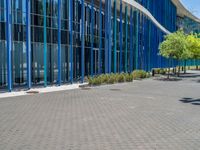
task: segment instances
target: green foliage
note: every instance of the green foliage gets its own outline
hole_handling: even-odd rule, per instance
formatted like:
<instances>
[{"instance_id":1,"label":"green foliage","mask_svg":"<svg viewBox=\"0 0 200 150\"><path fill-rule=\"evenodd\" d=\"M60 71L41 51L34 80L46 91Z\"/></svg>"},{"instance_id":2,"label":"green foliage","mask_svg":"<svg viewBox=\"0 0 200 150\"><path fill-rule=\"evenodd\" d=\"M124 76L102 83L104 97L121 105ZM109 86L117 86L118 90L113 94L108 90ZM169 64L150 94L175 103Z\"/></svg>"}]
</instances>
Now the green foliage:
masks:
<instances>
[{"instance_id":1,"label":"green foliage","mask_svg":"<svg viewBox=\"0 0 200 150\"><path fill-rule=\"evenodd\" d=\"M120 83L125 82L125 75L123 74L118 74L116 75L117 77L117 81Z\"/></svg>"},{"instance_id":2,"label":"green foliage","mask_svg":"<svg viewBox=\"0 0 200 150\"><path fill-rule=\"evenodd\" d=\"M185 60L190 59L192 54L190 50L188 49L189 45L188 43L187 36L183 31L180 30L171 34L169 34L165 36L165 40L160 44L159 49L160 49L159 54L164 57L167 58L171 58L179 60Z\"/></svg>"},{"instance_id":3,"label":"green foliage","mask_svg":"<svg viewBox=\"0 0 200 150\"><path fill-rule=\"evenodd\" d=\"M131 74L127 74L129 73L125 74L125 78L126 82L132 82L133 80L133 75Z\"/></svg>"},{"instance_id":4,"label":"green foliage","mask_svg":"<svg viewBox=\"0 0 200 150\"><path fill-rule=\"evenodd\" d=\"M133 71L132 75L134 80L137 79L143 79L148 77L147 72L146 72L142 70L137 70Z\"/></svg>"},{"instance_id":5,"label":"green foliage","mask_svg":"<svg viewBox=\"0 0 200 150\"><path fill-rule=\"evenodd\" d=\"M132 82L134 78L135 79L141 79L149 77L148 73L142 70L137 70L132 73L128 74L129 73L113 74L104 74L97 76L92 77L88 77L88 81L90 85L94 85L109 84L119 83L128 82Z\"/></svg>"},{"instance_id":6,"label":"green foliage","mask_svg":"<svg viewBox=\"0 0 200 150\"><path fill-rule=\"evenodd\" d=\"M160 69L160 73L161 75L165 75L167 71L164 69Z\"/></svg>"},{"instance_id":7,"label":"green foliage","mask_svg":"<svg viewBox=\"0 0 200 150\"><path fill-rule=\"evenodd\" d=\"M107 83L110 84L114 84L117 80L116 79L116 75L115 74L111 74L109 77L109 79Z\"/></svg>"},{"instance_id":8,"label":"green foliage","mask_svg":"<svg viewBox=\"0 0 200 150\"><path fill-rule=\"evenodd\" d=\"M194 34L192 33L188 35L183 32L184 31L179 30L179 31L173 33L165 36L165 40L160 44L159 49L160 49L159 54L162 56L166 58L171 58L176 59L180 61L180 60L199 59L200 59L200 38L198 34Z\"/></svg>"},{"instance_id":9,"label":"green foliage","mask_svg":"<svg viewBox=\"0 0 200 150\"><path fill-rule=\"evenodd\" d=\"M93 79L93 85L101 85L102 81L101 77L100 76Z\"/></svg>"},{"instance_id":10,"label":"green foliage","mask_svg":"<svg viewBox=\"0 0 200 150\"><path fill-rule=\"evenodd\" d=\"M107 74L102 74L101 77L102 83L108 83L109 79L109 75Z\"/></svg>"},{"instance_id":11,"label":"green foliage","mask_svg":"<svg viewBox=\"0 0 200 150\"><path fill-rule=\"evenodd\" d=\"M161 68L156 68L154 69L153 69L155 74L162 74L162 75L166 74L167 71L165 69Z\"/></svg>"},{"instance_id":12,"label":"green foliage","mask_svg":"<svg viewBox=\"0 0 200 150\"><path fill-rule=\"evenodd\" d=\"M188 49L191 53L191 59L200 59L200 39L197 34L195 34L191 33L191 34L187 36L188 48Z\"/></svg>"}]
</instances>

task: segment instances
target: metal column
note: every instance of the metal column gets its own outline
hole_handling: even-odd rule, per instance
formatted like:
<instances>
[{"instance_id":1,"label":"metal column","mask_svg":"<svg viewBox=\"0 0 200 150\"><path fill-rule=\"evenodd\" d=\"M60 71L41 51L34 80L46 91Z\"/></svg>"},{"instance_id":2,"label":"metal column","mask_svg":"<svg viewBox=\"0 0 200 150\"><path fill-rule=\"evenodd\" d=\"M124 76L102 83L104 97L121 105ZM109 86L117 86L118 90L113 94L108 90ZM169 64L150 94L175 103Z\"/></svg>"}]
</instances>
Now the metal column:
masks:
<instances>
[{"instance_id":1,"label":"metal column","mask_svg":"<svg viewBox=\"0 0 200 150\"><path fill-rule=\"evenodd\" d=\"M44 28L43 26L44 30L44 34L43 32L44 36L44 53L43 51L44 55L44 85L46 88L47 84L47 36L46 32L47 34L46 23L46 0L43 0L44 14L43 19L44 17Z\"/></svg>"},{"instance_id":2,"label":"metal column","mask_svg":"<svg viewBox=\"0 0 200 150\"><path fill-rule=\"evenodd\" d=\"M99 16L99 33L100 31L99 36L99 51L98 62L99 60L98 69L98 73L101 74L102 70L101 71L102 65L101 66L102 62L101 60L102 50L102 0L100 0Z\"/></svg>"},{"instance_id":3,"label":"metal column","mask_svg":"<svg viewBox=\"0 0 200 150\"><path fill-rule=\"evenodd\" d=\"M132 72L133 70L133 60L134 62L133 57L133 13L132 8L131 6L130 13L130 58L129 56L130 61L129 59L130 63L129 72Z\"/></svg>"},{"instance_id":4,"label":"metal column","mask_svg":"<svg viewBox=\"0 0 200 150\"><path fill-rule=\"evenodd\" d=\"M58 82L57 80L59 87L61 84L61 0L58 0L58 80L57 78Z\"/></svg>"},{"instance_id":5,"label":"metal column","mask_svg":"<svg viewBox=\"0 0 200 150\"><path fill-rule=\"evenodd\" d=\"M12 13L11 8L12 10L11 3L11 2L12 1L8 0L6 2L6 32L7 48L7 77L8 91L11 92L12 90L12 59L11 61L12 53Z\"/></svg>"},{"instance_id":6,"label":"metal column","mask_svg":"<svg viewBox=\"0 0 200 150\"><path fill-rule=\"evenodd\" d=\"M124 57L125 61L125 64L124 71L127 72L127 68L128 56L127 57L128 53L127 55L128 51L128 8L126 5L125 10L125 59Z\"/></svg>"},{"instance_id":7,"label":"metal column","mask_svg":"<svg viewBox=\"0 0 200 150\"><path fill-rule=\"evenodd\" d=\"M106 32L105 35L105 73L111 73L111 45L112 41L111 32L111 0L106 0L105 3L106 3L105 6L106 9L105 14L105 29L106 27L105 32Z\"/></svg>"},{"instance_id":8,"label":"metal column","mask_svg":"<svg viewBox=\"0 0 200 150\"><path fill-rule=\"evenodd\" d=\"M90 51L91 49L90 54L90 68L91 76L93 76L93 69L94 65L92 64L94 64L93 60L94 62L93 57L93 53L94 39L94 0L91 0L91 24L90 28L91 38L91 47Z\"/></svg>"},{"instance_id":9,"label":"metal column","mask_svg":"<svg viewBox=\"0 0 200 150\"><path fill-rule=\"evenodd\" d=\"M117 26L116 28L117 24L117 7L116 0L114 0L114 31L113 29L114 35L114 42L113 40L114 44L114 61L113 59L114 63L114 73L116 73L117 68L116 70L117 66L116 67L117 59Z\"/></svg>"},{"instance_id":10,"label":"metal column","mask_svg":"<svg viewBox=\"0 0 200 150\"><path fill-rule=\"evenodd\" d=\"M70 82L73 83L73 0L69 0L69 28L70 42Z\"/></svg>"},{"instance_id":11,"label":"metal column","mask_svg":"<svg viewBox=\"0 0 200 150\"><path fill-rule=\"evenodd\" d=\"M122 61L122 56L123 42L123 32L122 34L123 30L122 16L123 11L122 13L123 9L122 11L123 7L122 4L122 0L120 0L120 70L119 68L120 72L119 70L120 74L122 71L122 63L123 59Z\"/></svg>"},{"instance_id":12,"label":"metal column","mask_svg":"<svg viewBox=\"0 0 200 150\"><path fill-rule=\"evenodd\" d=\"M31 79L32 75L31 66L31 29L30 14L30 0L26 0L26 55L27 59L26 57L27 63L27 85L28 89L30 89L32 85L30 84L32 83Z\"/></svg>"},{"instance_id":13,"label":"metal column","mask_svg":"<svg viewBox=\"0 0 200 150\"><path fill-rule=\"evenodd\" d=\"M85 55L85 34L84 36L85 26L84 27L85 20L84 22L85 18L85 11L84 0L81 0L81 80L82 84L84 82L85 68L85 57L84 59Z\"/></svg>"}]
</instances>

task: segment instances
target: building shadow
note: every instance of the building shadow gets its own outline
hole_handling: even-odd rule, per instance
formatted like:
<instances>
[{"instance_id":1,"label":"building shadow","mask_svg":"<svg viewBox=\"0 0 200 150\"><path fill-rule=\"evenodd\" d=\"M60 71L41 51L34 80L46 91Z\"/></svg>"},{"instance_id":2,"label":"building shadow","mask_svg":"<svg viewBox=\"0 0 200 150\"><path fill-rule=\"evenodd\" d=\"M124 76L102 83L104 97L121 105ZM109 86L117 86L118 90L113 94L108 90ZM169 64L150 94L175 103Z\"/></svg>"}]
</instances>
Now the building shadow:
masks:
<instances>
[{"instance_id":1,"label":"building shadow","mask_svg":"<svg viewBox=\"0 0 200 150\"><path fill-rule=\"evenodd\" d=\"M183 98L180 100L178 100L182 102L182 103L195 105L199 105L200 107L200 98L196 99L192 98L185 98L187 97Z\"/></svg>"}]
</instances>

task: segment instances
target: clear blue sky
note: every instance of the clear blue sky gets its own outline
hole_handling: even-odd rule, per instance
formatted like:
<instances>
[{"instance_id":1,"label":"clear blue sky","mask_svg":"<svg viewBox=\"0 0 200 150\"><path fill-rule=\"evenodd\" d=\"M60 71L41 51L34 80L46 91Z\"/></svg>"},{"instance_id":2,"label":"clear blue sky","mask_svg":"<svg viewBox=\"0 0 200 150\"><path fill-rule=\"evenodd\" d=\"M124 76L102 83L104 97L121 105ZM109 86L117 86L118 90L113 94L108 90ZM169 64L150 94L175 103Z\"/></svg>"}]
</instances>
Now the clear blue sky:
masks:
<instances>
[{"instance_id":1,"label":"clear blue sky","mask_svg":"<svg viewBox=\"0 0 200 150\"><path fill-rule=\"evenodd\" d=\"M181 0L181 1L185 7L189 9L194 15L200 18L200 0Z\"/></svg>"}]
</instances>

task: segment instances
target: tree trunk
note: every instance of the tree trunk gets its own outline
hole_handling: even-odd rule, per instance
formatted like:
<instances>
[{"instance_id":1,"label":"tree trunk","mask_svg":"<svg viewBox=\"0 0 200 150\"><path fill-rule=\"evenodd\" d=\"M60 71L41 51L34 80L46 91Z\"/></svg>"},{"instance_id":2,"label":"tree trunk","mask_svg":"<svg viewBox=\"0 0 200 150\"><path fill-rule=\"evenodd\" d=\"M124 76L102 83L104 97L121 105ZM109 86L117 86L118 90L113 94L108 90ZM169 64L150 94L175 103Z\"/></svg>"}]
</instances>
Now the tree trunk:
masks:
<instances>
[{"instance_id":1,"label":"tree trunk","mask_svg":"<svg viewBox=\"0 0 200 150\"><path fill-rule=\"evenodd\" d=\"M179 63L178 70L177 76L180 77L180 72L181 68L180 70L180 65Z\"/></svg>"},{"instance_id":2,"label":"tree trunk","mask_svg":"<svg viewBox=\"0 0 200 150\"><path fill-rule=\"evenodd\" d=\"M171 78L170 77L170 65L168 68L168 72L167 79Z\"/></svg>"},{"instance_id":3,"label":"tree trunk","mask_svg":"<svg viewBox=\"0 0 200 150\"><path fill-rule=\"evenodd\" d=\"M186 69L187 60L185 60L184 63L184 73L185 75L187 70Z\"/></svg>"},{"instance_id":4,"label":"tree trunk","mask_svg":"<svg viewBox=\"0 0 200 150\"><path fill-rule=\"evenodd\" d=\"M171 78L170 77L170 70L171 60L169 58L168 63L168 72L167 79Z\"/></svg>"},{"instance_id":5,"label":"tree trunk","mask_svg":"<svg viewBox=\"0 0 200 150\"><path fill-rule=\"evenodd\" d=\"M178 61L178 71L177 76L180 77L180 71L181 67L180 69L181 65L180 67L180 61Z\"/></svg>"}]
</instances>

